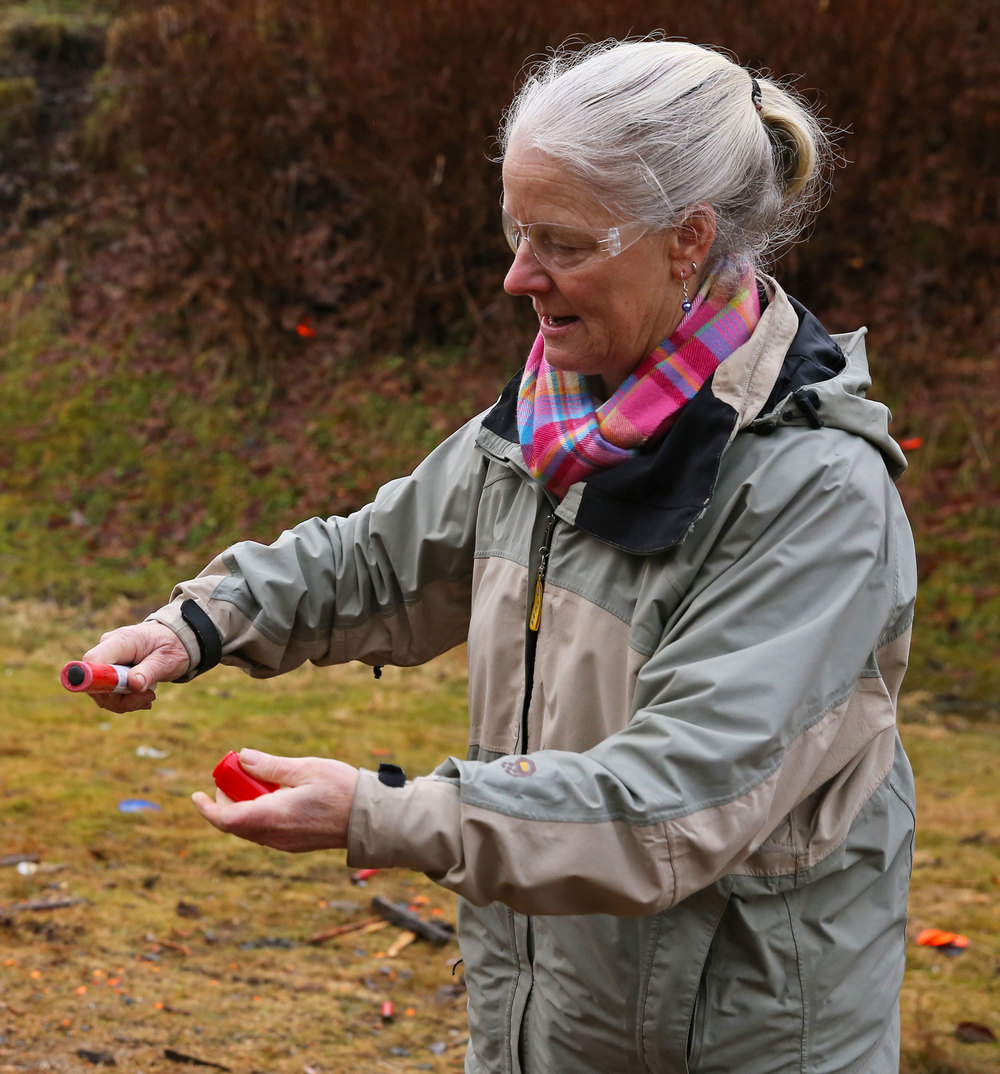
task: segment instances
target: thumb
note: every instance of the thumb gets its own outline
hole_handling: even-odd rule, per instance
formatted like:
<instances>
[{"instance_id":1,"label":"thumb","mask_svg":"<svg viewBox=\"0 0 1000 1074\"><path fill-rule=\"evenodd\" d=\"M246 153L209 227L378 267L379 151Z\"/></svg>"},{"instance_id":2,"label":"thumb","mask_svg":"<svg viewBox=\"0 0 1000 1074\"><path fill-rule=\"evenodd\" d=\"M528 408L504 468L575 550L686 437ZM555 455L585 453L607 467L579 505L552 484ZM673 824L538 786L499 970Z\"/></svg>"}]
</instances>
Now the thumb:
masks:
<instances>
[{"instance_id":1,"label":"thumb","mask_svg":"<svg viewBox=\"0 0 1000 1074\"><path fill-rule=\"evenodd\" d=\"M179 660L175 654L167 654L160 650L156 650L130 669L128 680L130 689L140 692L153 687L160 682L172 680L184 672L178 670Z\"/></svg>"},{"instance_id":2,"label":"thumb","mask_svg":"<svg viewBox=\"0 0 1000 1074\"><path fill-rule=\"evenodd\" d=\"M141 693L161 681L171 681L186 673L190 664L190 658L183 644L174 632L165 626L155 622L146 622L112 631L102 636L100 643L84 654L83 659L100 663L124 664L131 667L128 683L133 693Z\"/></svg>"},{"instance_id":3,"label":"thumb","mask_svg":"<svg viewBox=\"0 0 1000 1074\"><path fill-rule=\"evenodd\" d=\"M295 759L273 755L250 748L242 748L239 753L240 764L247 772L259 779L285 786L296 785L295 776L299 767Z\"/></svg>"},{"instance_id":4,"label":"thumb","mask_svg":"<svg viewBox=\"0 0 1000 1074\"><path fill-rule=\"evenodd\" d=\"M158 644L131 668L129 675L129 687L140 691L151 688L160 682L170 682L187 672L190 660L186 650L175 636L167 642Z\"/></svg>"}]
</instances>

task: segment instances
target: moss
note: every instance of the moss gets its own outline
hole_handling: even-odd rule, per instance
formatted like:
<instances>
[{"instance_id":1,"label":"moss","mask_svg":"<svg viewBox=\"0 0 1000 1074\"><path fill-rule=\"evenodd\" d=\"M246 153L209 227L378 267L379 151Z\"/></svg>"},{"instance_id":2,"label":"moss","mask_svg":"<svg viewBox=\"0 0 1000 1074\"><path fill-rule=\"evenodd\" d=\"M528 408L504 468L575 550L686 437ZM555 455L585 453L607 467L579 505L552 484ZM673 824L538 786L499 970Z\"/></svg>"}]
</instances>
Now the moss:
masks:
<instances>
[{"instance_id":1,"label":"moss","mask_svg":"<svg viewBox=\"0 0 1000 1074\"><path fill-rule=\"evenodd\" d=\"M15 138L29 134L34 130L40 104L40 96L35 79L31 77L16 77L0 80L0 149Z\"/></svg>"},{"instance_id":2,"label":"moss","mask_svg":"<svg viewBox=\"0 0 1000 1074\"><path fill-rule=\"evenodd\" d=\"M36 63L60 63L73 67L91 63L100 50L101 32L90 23L77 16L52 13L33 15L26 13L7 27L5 36L9 50L19 56Z\"/></svg>"}]
</instances>

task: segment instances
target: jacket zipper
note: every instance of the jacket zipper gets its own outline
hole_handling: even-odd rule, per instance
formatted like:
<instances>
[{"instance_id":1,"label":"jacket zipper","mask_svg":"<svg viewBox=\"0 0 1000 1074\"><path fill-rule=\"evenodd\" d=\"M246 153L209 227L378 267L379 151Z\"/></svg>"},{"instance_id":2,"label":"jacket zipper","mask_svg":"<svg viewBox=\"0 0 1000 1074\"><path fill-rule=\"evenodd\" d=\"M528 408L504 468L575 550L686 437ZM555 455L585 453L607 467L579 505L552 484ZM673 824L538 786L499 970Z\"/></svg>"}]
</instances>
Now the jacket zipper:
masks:
<instances>
[{"instance_id":1,"label":"jacket zipper","mask_svg":"<svg viewBox=\"0 0 1000 1074\"><path fill-rule=\"evenodd\" d=\"M525 695L522 709L519 739L519 752L525 755L528 751L528 714L531 701L537 643L541 620L545 581L549 560L552 537L557 517L553 510L548 516L539 553L539 559L531 608L528 619L525 646ZM526 1049L525 1024L533 986L529 986L513 1046L520 1066L524 1070ZM525 944L524 959L533 975L534 952L534 938L532 917L526 915L524 919L525 925ZM513 910L508 911L513 921ZM509 1031L515 1032L513 1025Z\"/></svg>"},{"instance_id":2,"label":"jacket zipper","mask_svg":"<svg viewBox=\"0 0 1000 1074\"><path fill-rule=\"evenodd\" d=\"M525 694L522 710L519 753L528 753L528 714L532 693L536 649L541 620L545 581L549 559L552 536L557 517L553 512L549 514L539 553L539 560L531 609L528 620L525 647Z\"/></svg>"},{"instance_id":3,"label":"jacket zipper","mask_svg":"<svg viewBox=\"0 0 1000 1074\"><path fill-rule=\"evenodd\" d=\"M539 565L536 580L533 602L529 622L529 631L537 635L540 625L544 585L550 551L550 542L556 519L555 513L550 513L547 523L542 544L539 550Z\"/></svg>"}]
</instances>

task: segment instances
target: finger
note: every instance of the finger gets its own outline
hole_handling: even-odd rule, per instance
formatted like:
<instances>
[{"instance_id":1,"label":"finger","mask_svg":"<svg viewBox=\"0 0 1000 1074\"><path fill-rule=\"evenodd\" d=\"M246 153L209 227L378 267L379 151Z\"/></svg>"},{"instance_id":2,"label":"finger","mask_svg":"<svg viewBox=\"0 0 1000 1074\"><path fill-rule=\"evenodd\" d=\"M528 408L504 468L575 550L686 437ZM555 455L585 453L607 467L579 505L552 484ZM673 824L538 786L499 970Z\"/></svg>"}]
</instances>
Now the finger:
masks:
<instances>
[{"instance_id":1,"label":"finger","mask_svg":"<svg viewBox=\"0 0 1000 1074\"><path fill-rule=\"evenodd\" d=\"M201 791L196 791L192 796L192 800L202 817L221 830L225 830L222 824L217 821L217 810L221 807L221 803L214 802L208 795Z\"/></svg>"},{"instance_id":2,"label":"finger","mask_svg":"<svg viewBox=\"0 0 1000 1074\"><path fill-rule=\"evenodd\" d=\"M182 655L164 648L159 648L142 657L133 658L127 681L130 690L135 693L145 692L160 682L170 682L184 674L189 667L189 656L181 645Z\"/></svg>"},{"instance_id":3,"label":"finger","mask_svg":"<svg viewBox=\"0 0 1000 1074\"><path fill-rule=\"evenodd\" d=\"M103 634L98 644L84 654L83 659L88 662L133 665L144 657L155 647L158 642L162 644L162 638L151 637L141 624L123 627Z\"/></svg>"},{"instance_id":4,"label":"finger","mask_svg":"<svg viewBox=\"0 0 1000 1074\"><path fill-rule=\"evenodd\" d=\"M84 655L85 660L102 663L122 664L130 667L128 685L133 692L141 693L157 682L175 680L189 669L190 659L186 649L174 633L160 623L144 623L118 629L103 635L101 641Z\"/></svg>"},{"instance_id":5,"label":"finger","mask_svg":"<svg viewBox=\"0 0 1000 1074\"><path fill-rule=\"evenodd\" d=\"M267 825L262 826L259 820L255 823L251 822L248 816L254 813L255 801L233 802L223 795L217 800L213 800L207 793L199 791L192 794L192 801L202 817L221 832L236 835L241 838L265 845L274 845L266 841Z\"/></svg>"},{"instance_id":6,"label":"finger","mask_svg":"<svg viewBox=\"0 0 1000 1074\"><path fill-rule=\"evenodd\" d=\"M150 709L156 698L156 694L152 689L139 692L124 694L96 694L90 695L95 704L101 709L118 714L125 714L136 711Z\"/></svg>"},{"instance_id":7,"label":"finger","mask_svg":"<svg viewBox=\"0 0 1000 1074\"><path fill-rule=\"evenodd\" d=\"M240 764L250 774L261 780L286 786L296 786L300 781L303 758L292 758L273 755L251 748L242 748L239 753Z\"/></svg>"},{"instance_id":8,"label":"finger","mask_svg":"<svg viewBox=\"0 0 1000 1074\"><path fill-rule=\"evenodd\" d=\"M203 791L196 791L192 796L192 800L201 815L218 829L224 831L230 831L229 821L234 810L238 812L238 808L241 803L235 803L221 792L217 792L217 796L215 800Z\"/></svg>"}]
</instances>

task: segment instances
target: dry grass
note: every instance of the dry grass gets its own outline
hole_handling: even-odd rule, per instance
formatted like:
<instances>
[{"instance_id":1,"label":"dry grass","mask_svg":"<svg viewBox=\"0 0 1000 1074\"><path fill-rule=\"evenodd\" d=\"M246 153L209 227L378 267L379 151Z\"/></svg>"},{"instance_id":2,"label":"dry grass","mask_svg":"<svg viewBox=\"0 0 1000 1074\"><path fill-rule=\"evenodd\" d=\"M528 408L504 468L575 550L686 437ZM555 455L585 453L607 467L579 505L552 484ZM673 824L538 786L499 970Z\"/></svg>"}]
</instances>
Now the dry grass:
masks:
<instances>
[{"instance_id":1,"label":"dry grass","mask_svg":"<svg viewBox=\"0 0 1000 1074\"><path fill-rule=\"evenodd\" d=\"M963 954L953 958L934 949L911 945L902 1005L908 1071L918 1074L991 1074L1000 1068L1000 1045L993 1043L962 1043L954 1034L963 1021L985 1025L1000 1037L1000 833L996 822L1000 811L996 751L996 726L967 724L953 716L937 720L926 708L926 698L912 695L904 699L903 710L918 713L922 722L904 724L903 738L918 778L918 832L911 897L909 935L912 940L923 928L938 928L968 936L970 944Z\"/></svg>"},{"instance_id":2,"label":"dry grass","mask_svg":"<svg viewBox=\"0 0 1000 1074\"><path fill-rule=\"evenodd\" d=\"M442 755L464 752L464 669L460 651L419 670L393 670L377 684L365 668L303 669L282 679L256 683L227 668L185 688L165 686L153 713L113 719L57 686L58 668L97 636L84 614L40 604L0 603L2 854L35 854L37 869L29 875L0 867L0 1071L90 1071L102 1056L126 1071L148 1073L186 1069L168 1050L239 1072L450 1071L461 1069L465 1031L461 969L451 974L458 948L415 943L393 959L385 955L395 928L311 945L309 936L341 923L367 918L372 894L412 902L453 922L453 898L413 873L381 872L363 889L354 885L340 852L290 858L221 836L198 818L187 797L209 783L211 766L226 749L246 743L289 754L328 753L371 767L386 751L413 773L428 770ZM971 946L957 959L912 944L903 1001L906 1074L986 1074L998 1068L998 1045L960 1043L953 1035L958 1022L978 1022L1000 1032L997 936L1000 931L995 728L937 717L924 694L904 698L904 736L918 774L920 826L911 908L911 936L927 925L967 934ZM77 904L47 911L17 910L19 902L40 899L82 899ZM152 800L160 811L125 815L117 804L129 796ZM386 999L395 1004L396 1020L383 1023L379 1010ZM124 606L101 614L106 624L127 616ZM167 752L163 759L137 756L140 746Z\"/></svg>"},{"instance_id":3,"label":"dry grass","mask_svg":"<svg viewBox=\"0 0 1000 1074\"><path fill-rule=\"evenodd\" d=\"M86 699L66 695L57 684L58 668L96 636L72 615L39 605L4 605L0 649L3 854L37 855L36 872L22 876L14 865L0 869L0 1071L43 1070L73 1072L93 1069L95 1057L113 1058L120 1069L145 1073L183 1069L165 1055L168 1049L239 1072L459 1070L465 1034L461 968L452 975L458 947L414 943L393 959L383 953L400 932L396 928L311 945L309 936L341 923L371 917L371 895L414 902L423 914L454 922L453 897L413 873L378 873L364 889L353 884L341 852L293 858L223 837L200 821L188 799L191 791L210 785L211 766L229 748L248 743L292 754L333 753L371 767L390 745L395 760L417 773L448 753L464 753L461 658L448 656L431 668L387 673L377 684L366 669L305 670L274 683L255 683L227 668L188 688L164 687L152 714L111 720ZM45 899L82 899L74 905L48 911L17 910L20 903ZM144 798L160 806L157 812L121 813L117 805L125 798ZM395 1004L395 1020L384 1022L379 1010L386 999ZM140 746L167 752L163 758L138 757ZM295 720L284 718L294 697Z\"/></svg>"}]
</instances>

